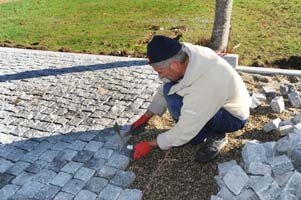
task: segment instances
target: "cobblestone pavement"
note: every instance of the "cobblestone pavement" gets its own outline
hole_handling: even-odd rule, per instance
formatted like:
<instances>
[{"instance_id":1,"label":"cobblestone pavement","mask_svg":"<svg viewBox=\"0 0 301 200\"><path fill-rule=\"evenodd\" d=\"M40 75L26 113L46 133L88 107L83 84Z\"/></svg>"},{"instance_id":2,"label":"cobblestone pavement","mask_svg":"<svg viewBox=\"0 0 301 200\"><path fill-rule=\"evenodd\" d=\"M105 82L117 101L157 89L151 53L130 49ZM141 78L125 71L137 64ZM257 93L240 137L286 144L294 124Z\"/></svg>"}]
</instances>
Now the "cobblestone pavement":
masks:
<instances>
[{"instance_id":1,"label":"cobblestone pavement","mask_svg":"<svg viewBox=\"0 0 301 200\"><path fill-rule=\"evenodd\" d=\"M136 59L68 53L38 51L17 49L0 48L0 100L1 104L0 115L0 199L35 199L76 200L113 199L124 200L141 198L141 191L127 188L130 183L135 179L135 173L126 170L130 160L129 153L111 128L116 121L122 126L123 130L143 113L149 104L152 96L159 85L156 75L143 59Z\"/></svg>"}]
</instances>

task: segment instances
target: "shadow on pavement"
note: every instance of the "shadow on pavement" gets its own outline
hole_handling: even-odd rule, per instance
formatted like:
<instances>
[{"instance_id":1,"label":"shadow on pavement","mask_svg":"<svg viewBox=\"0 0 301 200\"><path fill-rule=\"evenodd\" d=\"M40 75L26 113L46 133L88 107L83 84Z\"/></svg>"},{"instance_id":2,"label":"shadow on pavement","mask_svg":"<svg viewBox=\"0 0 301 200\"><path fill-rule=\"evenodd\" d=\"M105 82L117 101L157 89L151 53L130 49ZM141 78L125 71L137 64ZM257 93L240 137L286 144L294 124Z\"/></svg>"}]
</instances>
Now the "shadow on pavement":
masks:
<instances>
[{"instance_id":1,"label":"shadow on pavement","mask_svg":"<svg viewBox=\"0 0 301 200\"><path fill-rule=\"evenodd\" d=\"M93 169L97 172L111 157L114 154L122 155L130 157L132 152L125 147L129 139L129 136L123 138L123 142L120 141L112 127L101 130L95 130L75 132L71 132L66 134L41 137L34 137L34 131L33 133L33 137L19 141L10 142L3 137L1 137L0 144L0 189L11 182L15 177L25 172L33 175L40 172L42 170L51 170L58 173L67 163L72 161L76 162L83 163L83 166ZM125 126L121 128L128 128ZM5 136L6 134L1 135Z\"/></svg>"},{"instance_id":2,"label":"shadow on pavement","mask_svg":"<svg viewBox=\"0 0 301 200\"><path fill-rule=\"evenodd\" d=\"M39 77L50 76L54 76L66 74L71 73L75 73L91 71L103 70L108 69L126 67L138 66L147 65L147 62L143 60L132 60L130 61L119 61L110 63L100 64L91 65L83 66L84 65L63 68L51 69L47 69L35 70L27 71L11 74L0 75L0 82L15 80L27 79Z\"/></svg>"}]
</instances>

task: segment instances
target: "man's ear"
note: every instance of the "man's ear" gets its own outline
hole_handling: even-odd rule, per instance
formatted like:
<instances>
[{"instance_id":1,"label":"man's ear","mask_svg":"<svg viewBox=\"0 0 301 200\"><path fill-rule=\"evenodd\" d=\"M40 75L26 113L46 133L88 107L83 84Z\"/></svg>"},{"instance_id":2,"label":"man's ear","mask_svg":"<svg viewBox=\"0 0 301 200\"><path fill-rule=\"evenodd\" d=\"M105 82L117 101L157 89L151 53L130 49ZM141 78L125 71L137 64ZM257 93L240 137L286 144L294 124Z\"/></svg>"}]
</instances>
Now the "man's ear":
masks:
<instances>
[{"instance_id":1,"label":"man's ear","mask_svg":"<svg viewBox=\"0 0 301 200\"><path fill-rule=\"evenodd\" d=\"M181 63L175 60L171 62L170 67L172 70L179 72L181 71Z\"/></svg>"}]
</instances>

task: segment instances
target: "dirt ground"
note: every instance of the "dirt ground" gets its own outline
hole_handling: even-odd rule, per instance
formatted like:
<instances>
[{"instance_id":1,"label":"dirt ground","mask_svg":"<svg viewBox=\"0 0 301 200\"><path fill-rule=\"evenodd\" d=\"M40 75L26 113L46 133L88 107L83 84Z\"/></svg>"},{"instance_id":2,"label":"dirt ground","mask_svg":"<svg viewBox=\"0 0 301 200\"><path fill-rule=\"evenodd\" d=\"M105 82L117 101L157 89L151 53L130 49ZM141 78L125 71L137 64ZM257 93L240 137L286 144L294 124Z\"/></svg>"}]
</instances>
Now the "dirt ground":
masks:
<instances>
[{"instance_id":1,"label":"dirt ground","mask_svg":"<svg viewBox=\"0 0 301 200\"><path fill-rule=\"evenodd\" d=\"M218 163L233 160L240 162L241 158L241 151L243 144L247 141L255 139L261 141L273 141L280 138L279 134L275 132L265 134L262 130L263 125L272 119L279 117L282 120L290 119L293 115L299 112L299 109L291 109L287 99L285 99L286 109L282 114L272 113L268 101L262 105L251 111L251 115L244 129L228 135L229 143L223 150L218 158L211 162L206 164L199 164L194 161L194 154L201 147L198 145L186 145L177 148L173 148L169 151L161 151L157 149L153 150L147 157L131 163L129 170L135 171L136 177L136 181L130 186L133 188L138 188L144 192L143 200L167 200L171 199L176 200L191 200L195 199L202 200L210 199L211 195L216 194L218 189L213 176L218 175L217 167ZM266 76L246 74L241 74L250 92L262 92L262 86L270 86L276 89L278 94L280 85L287 83L294 84L299 91L299 78L282 76ZM138 136L132 137L129 143L133 144L142 140L148 140L156 137L156 135L172 127L173 122L166 113L162 118L156 117L151 121L145 132Z\"/></svg>"}]
</instances>

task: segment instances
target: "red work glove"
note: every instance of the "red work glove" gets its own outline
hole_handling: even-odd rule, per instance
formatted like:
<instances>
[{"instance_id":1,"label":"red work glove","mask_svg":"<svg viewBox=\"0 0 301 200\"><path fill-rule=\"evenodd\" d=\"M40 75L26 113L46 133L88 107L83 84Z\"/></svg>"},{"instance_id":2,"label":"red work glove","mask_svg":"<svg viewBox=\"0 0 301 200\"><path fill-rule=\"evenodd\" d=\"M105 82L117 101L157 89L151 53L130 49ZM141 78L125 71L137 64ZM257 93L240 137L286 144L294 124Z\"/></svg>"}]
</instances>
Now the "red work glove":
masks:
<instances>
[{"instance_id":1,"label":"red work glove","mask_svg":"<svg viewBox=\"0 0 301 200\"><path fill-rule=\"evenodd\" d=\"M145 142L141 142L135 145L134 148L134 155L133 153L134 160L136 160L147 155L152 149L153 148L148 142L144 141Z\"/></svg>"},{"instance_id":2,"label":"red work glove","mask_svg":"<svg viewBox=\"0 0 301 200\"><path fill-rule=\"evenodd\" d=\"M138 120L131 125L130 132L133 134L139 134L137 133L142 132L147 124L147 123L151 117L144 115L142 115Z\"/></svg>"}]
</instances>

